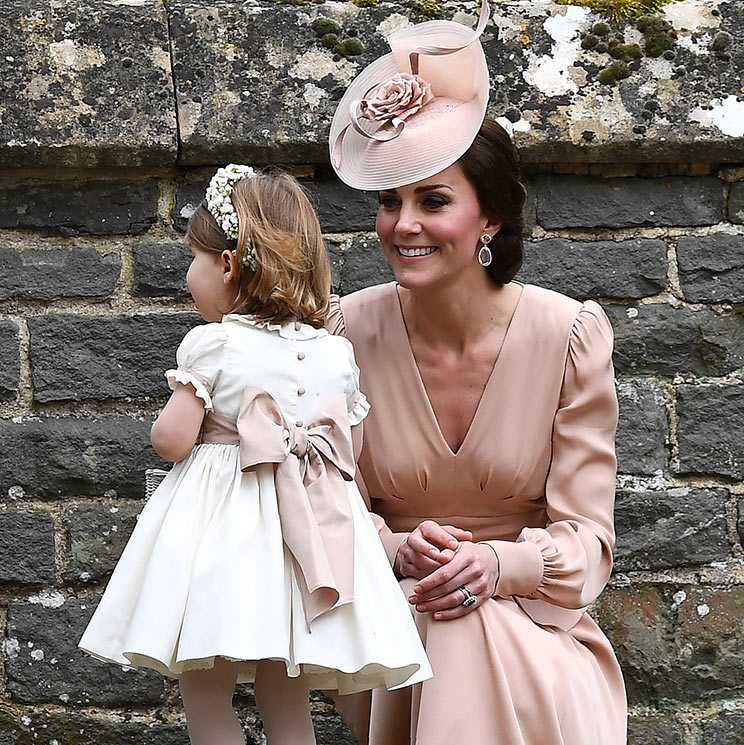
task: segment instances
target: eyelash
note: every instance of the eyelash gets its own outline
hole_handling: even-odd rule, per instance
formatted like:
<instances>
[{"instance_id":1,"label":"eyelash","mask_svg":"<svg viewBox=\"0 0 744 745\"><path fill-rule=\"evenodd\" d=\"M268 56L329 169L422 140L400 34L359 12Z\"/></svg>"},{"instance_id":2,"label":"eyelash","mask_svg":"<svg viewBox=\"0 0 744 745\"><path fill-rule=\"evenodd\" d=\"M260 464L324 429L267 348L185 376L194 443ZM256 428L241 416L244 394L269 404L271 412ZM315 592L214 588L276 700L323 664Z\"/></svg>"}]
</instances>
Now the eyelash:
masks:
<instances>
[{"instance_id":1,"label":"eyelash","mask_svg":"<svg viewBox=\"0 0 744 745\"><path fill-rule=\"evenodd\" d=\"M433 210L437 210L450 204L450 200L440 195L427 195L423 200L423 204L426 209ZM394 209L400 206L400 200L392 196L383 196L379 198L379 204L382 208L389 209Z\"/></svg>"}]
</instances>

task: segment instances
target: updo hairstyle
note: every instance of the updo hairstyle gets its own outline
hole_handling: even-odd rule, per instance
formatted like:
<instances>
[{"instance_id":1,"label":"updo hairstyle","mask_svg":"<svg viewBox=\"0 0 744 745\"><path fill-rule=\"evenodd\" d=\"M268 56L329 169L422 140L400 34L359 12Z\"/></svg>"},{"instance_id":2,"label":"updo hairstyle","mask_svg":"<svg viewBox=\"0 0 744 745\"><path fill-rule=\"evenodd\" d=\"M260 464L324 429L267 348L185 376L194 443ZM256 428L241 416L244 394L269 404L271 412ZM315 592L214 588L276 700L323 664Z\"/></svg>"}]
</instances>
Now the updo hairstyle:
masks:
<instances>
[{"instance_id":1,"label":"updo hairstyle","mask_svg":"<svg viewBox=\"0 0 744 745\"><path fill-rule=\"evenodd\" d=\"M253 177L241 179L233 187L231 198L238 216L238 240L228 239L211 214L204 199L189 221L185 241L191 248L220 254L224 251L235 251L237 292L235 303L229 312L253 315L274 322L297 320L319 328L323 327L329 310L330 266L317 216L307 196L295 178L283 173L260 173ZM245 259L249 245L253 248L258 267L254 273L246 264Z\"/></svg>"},{"instance_id":2,"label":"updo hairstyle","mask_svg":"<svg viewBox=\"0 0 744 745\"><path fill-rule=\"evenodd\" d=\"M524 226L523 210L526 197L526 190L520 181L519 169L516 151L510 138L504 129L491 118L486 117L473 143L458 162L465 176L475 189L479 203L484 213L491 221L501 223L501 228L489 244L493 257L491 265L486 269L496 284L503 285L512 280L522 265L523 257L523 243L522 234Z\"/></svg>"}]
</instances>

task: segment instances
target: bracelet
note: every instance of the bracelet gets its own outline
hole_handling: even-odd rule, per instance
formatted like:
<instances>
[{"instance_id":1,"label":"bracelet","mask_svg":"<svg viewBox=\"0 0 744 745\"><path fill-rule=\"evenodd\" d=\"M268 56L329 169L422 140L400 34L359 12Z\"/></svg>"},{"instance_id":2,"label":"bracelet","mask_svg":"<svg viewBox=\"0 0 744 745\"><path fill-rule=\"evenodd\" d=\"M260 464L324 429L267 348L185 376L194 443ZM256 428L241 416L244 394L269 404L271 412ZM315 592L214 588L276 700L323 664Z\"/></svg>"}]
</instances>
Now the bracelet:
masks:
<instances>
[{"instance_id":1,"label":"bracelet","mask_svg":"<svg viewBox=\"0 0 744 745\"><path fill-rule=\"evenodd\" d=\"M494 589L494 593L491 597L496 597L496 589L498 585L500 578L501 568L500 559L496 550L491 544L485 541L481 541L483 542L478 542L478 545L484 545L490 548L493 552L496 558L497 562L497 575L495 584Z\"/></svg>"}]
</instances>

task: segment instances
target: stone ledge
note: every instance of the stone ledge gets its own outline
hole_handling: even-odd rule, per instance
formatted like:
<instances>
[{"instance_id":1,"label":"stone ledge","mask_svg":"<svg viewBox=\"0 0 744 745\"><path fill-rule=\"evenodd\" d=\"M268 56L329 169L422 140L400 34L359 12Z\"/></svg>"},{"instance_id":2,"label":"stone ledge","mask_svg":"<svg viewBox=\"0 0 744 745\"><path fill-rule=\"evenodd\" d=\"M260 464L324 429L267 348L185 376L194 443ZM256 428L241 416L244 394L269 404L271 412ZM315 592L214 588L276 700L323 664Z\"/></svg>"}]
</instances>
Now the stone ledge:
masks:
<instances>
[{"instance_id":1,"label":"stone ledge","mask_svg":"<svg viewBox=\"0 0 744 745\"><path fill-rule=\"evenodd\" d=\"M74 4L43 0L6 0L0 8L0 75L5 86L0 106L0 165L21 166L167 165L175 162L177 151L176 113L174 108L166 9L161 0L112 3L83 0Z\"/></svg>"},{"instance_id":2,"label":"stone ledge","mask_svg":"<svg viewBox=\"0 0 744 745\"><path fill-rule=\"evenodd\" d=\"M51 0L9 0L0 9L0 74L5 82L5 102L0 108L0 166L213 164L222 161L323 163L328 161L326 138L335 106L349 81L368 63L388 50L384 35L408 21L410 2L383 2L362 8L352 2L290 3L183 0L141 0L104 4L88 0L73 10ZM738 2L675 0L666 6L656 22L656 41L669 48L654 51L651 36L635 19L597 35L596 24L607 20L583 7L523 1L492 4L493 18L482 40L492 77L489 114L511 119L523 163L739 162L744 160L744 109L739 72L744 66L744 19ZM310 24L320 16L339 23L339 41L356 39L357 47L340 56L324 46ZM441 3L442 17L475 24L473 3ZM599 82L613 63L628 76L609 85ZM614 60L610 51L629 60Z\"/></svg>"}]
</instances>

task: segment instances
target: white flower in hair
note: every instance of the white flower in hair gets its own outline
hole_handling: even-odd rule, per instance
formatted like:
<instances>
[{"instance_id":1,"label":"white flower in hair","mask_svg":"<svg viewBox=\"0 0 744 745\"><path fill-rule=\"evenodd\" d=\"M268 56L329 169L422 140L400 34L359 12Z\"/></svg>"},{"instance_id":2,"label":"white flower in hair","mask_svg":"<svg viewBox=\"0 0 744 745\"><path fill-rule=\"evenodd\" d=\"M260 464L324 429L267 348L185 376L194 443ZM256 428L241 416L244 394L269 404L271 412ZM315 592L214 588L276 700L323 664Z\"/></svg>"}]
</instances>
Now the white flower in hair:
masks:
<instances>
[{"instance_id":1,"label":"white flower in hair","mask_svg":"<svg viewBox=\"0 0 744 745\"><path fill-rule=\"evenodd\" d=\"M206 191L206 197L207 207L228 239L235 240L238 236L238 217L231 199L231 195L234 185L242 179L255 177L256 173L252 167L236 164L230 164L218 170L212 178ZM254 271L259 267L252 245L247 244L244 262Z\"/></svg>"}]
</instances>

